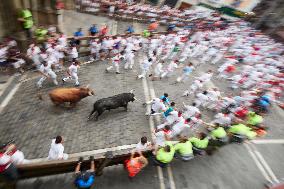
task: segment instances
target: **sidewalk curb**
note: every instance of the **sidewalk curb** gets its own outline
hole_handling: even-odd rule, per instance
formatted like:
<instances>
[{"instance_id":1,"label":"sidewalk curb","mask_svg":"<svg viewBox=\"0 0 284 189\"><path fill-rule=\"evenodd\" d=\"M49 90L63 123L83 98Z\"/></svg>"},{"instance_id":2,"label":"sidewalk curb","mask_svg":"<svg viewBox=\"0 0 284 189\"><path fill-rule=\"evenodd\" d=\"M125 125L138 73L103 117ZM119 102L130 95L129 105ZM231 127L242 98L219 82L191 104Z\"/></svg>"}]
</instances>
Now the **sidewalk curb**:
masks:
<instances>
[{"instance_id":1,"label":"sidewalk curb","mask_svg":"<svg viewBox=\"0 0 284 189\"><path fill-rule=\"evenodd\" d=\"M0 105L3 102L8 95L13 89L15 85L19 83L19 79L23 76L22 75L18 75L16 76L14 75L10 77L13 78L9 80L11 81L7 81L7 86L5 86L1 94L0 95Z\"/></svg>"}]
</instances>

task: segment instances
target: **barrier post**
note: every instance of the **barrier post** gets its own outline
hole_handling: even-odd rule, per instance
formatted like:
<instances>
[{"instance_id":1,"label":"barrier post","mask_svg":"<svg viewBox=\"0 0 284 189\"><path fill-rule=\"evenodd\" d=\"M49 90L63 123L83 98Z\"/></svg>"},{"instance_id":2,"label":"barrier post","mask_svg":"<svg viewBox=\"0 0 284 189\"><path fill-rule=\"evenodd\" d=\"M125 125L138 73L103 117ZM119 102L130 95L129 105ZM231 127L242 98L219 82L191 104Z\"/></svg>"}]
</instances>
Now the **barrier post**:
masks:
<instances>
[{"instance_id":1,"label":"barrier post","mask_svg":"<svg viewBox=\"0 0 284 189\"><path fill-rule=\"evenodd\" d=\"M107 151L109 152L106 152L104 156L105 156L105 159L103 160L102 161L98 166L96 169L96 174L97 176L101 176L103 174L103 170L108 164L109 163L110 163L113 157L113 155L112 151Z\"/></svg>"}]
</instances>

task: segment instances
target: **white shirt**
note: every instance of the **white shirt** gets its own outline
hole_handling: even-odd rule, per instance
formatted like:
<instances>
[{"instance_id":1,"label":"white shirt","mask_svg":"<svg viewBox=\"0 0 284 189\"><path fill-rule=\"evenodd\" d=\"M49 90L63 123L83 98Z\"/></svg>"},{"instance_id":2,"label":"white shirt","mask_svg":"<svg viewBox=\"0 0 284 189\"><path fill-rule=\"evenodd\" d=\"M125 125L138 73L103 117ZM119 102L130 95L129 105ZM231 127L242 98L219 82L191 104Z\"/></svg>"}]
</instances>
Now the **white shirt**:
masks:
<instances>
[{"instance_id":1,"label":"white shirt","mask_svg":"<svg viewBox=\"0 0 284 189\"><path fill-rule=\"evenodd\" d=\"M173 111L171 112L170 112L169 116L166 117L167 123L170 124L174 123L174 122L179 120L178 113L177 111Z\"/></svg>"},{"instance_id":2,"label":"white shirt","mask_svg":"<svg viewBox=\"0 0 284 189\"><path fill-rule=\"evenodd\" d=\"M198 79L204 82L206 82L210 81L213 74L211 73L206 73L202 75L198 78Z\"/></svg>"},{"instance_id":3,"label":"white shirt","mask_svg":"<svg viewBox=\"0 0 284 189\"><path fill-rule=\"evenodd\" d=\"M101 47L101 44L96 42L97 41L92 41L94 42L91 42L90 47L91 49L91 53L95 53L99 51Z\"/></svg>"},{"instance_id":4,"label":"white shirt","mask_svg":"<svg viewBox=\"0 0 284 189\"><path fill-rule=\"evenodd\" d=\"M230 125L231 123L231 118L228 116L223 115L225 114L219 113L215 115L215 120L214 121L215 123L219 123L221 125Z\"/></svg>"},{"instance_id":5,"label":"white shirt","mask_svg":"<svg viewBox=\"0 0 284 189\"><path fill-rule=\"evenodd\" d=\"M152 62L147 60L148 59L144 60L144 61L141 66L142 69L148 70L152 64Z\"/></svg>"},{"instance_id":6,"label":"white shirt","mask_svg":"<svg viewBox=\"0 0 284 189\"><path fill-rule=\"evenodd\" d=\"M58 44L62 46L62 47L66 47L67 45L67 39L65 35L63 35L59 38L58 39Z\"/></svg>"},{"instance_id":7,"label":"white shirt","mask_svg":"<svg viewBox=\"0 0 284 189\"><path fill-rule=\"evenodd\" d=\"M162 68L163 67L162 63L158 63L155 68L154 71L157 75L158 74L162 72L163 71Z\"/></svg>"},{"instance_id":8,"label":"white shirt","mask_svg":"<svg viewBox=\"0 0 284 189\"><path fill-rule=\"evenodd\" d=\"M173 124L172 131L173 129L173 134L174 136L180 134L184 129L188 127L189 129L189 125L187 123L186 124L184 119L183 119L181 119L181 120L174 125Z\"/></svg>"},{"instance_id":9,"label":"white shirt","mask_svg":"<svg viewBox=\"0 0 284 189\"><path fill-rule=\"evenodd\" d=\"M71 58L78 58L78 52L76 47L73 47L70 52Z\"/></svg>"},{"instance_id":10,"label":"white shirt","mask_svg":"<svg viewBox=\"0 0 284 189\"><path fill-rule=\"evenodd\" d=\"M202 84L199 80L195 80L193 84L191 85L191 89L194 90L195 90L202 87L203 86L203 82Z\"/></svg>"},{"instance_id":11,"label":"white shirt","mask_svg":"<svg viewBox=\"0 0 284 189\"><path fill-rule=\"evenodd\" d=\"M53 72L51 68L51 63L47 63L47 65L45 66L42 64L39 69L39 71L40 71L45 74L48 74Z\"/></svg>"},{"instance_id":12,"label":"white shirt","mask_svg":"<svg viewBox=\"0 0 284 189\"><path fill-rule=\"evenodd\" d=\"M27 161L29 160L25 160L23 152L22 152L18 150L10 157L12 158L12 162L16 164L22 164L26 162Z\"/></svg>"},{"instance_id":13,"label":"white shirt","mask_svg":"<svg viewBox=\"0 0 284 189\"><path fill-rule=\"evenodd\" d=\"M134 53L131 51L128 52L128 50L125 55L125 58L128 60L130 60L134 58Z\"/></svg>"},{"instance_id":14,"label":"white shirt","mask_svg":"<svg viewBox=\"0 0 284 189\"><path fill-rule=\"evenodd\" d=\"M64 147L61 143L57 144L55 144L55 139L53 139L51 145L48 157L48 159L53 160L55 160L62 159L64 155L63 153L64 151Z\"/></svg>"},{"instance_id":15,"label":"white shirt","mask_svg":"<svg viewBox=\"0 0 284 189\"><path fill-rule=\"evenodd\" d=\"M34 56L39 55L39 54L41 51L39 47L35 46L33 47L28 49L27 51L27 55L29 58L33 58Z\"/></svg>"},{"instance_id":16,"label":"white shirt","mask_svg":"<svg viewBox=\"0 0 284 189\"><path fill-rule=\"evenodd\" d=\"M136 150L138 151L142 151L146 150L148 146L150 146L151 143L148 141L143 145L141 142L141 140L136 146Z\"/></svg>"},{"instance_id":17,"label":"white shirt","mask_svg":"<svg viewBox=\"0 0 284 189\"><path fill-rule=\"evenodd\" d=\"M168 68L167 66L168 71L172 72L177 68L178 68L177 64L173 62L171 62L168 66Z\"/></svg>"},{"instance_id":18,"label":"white shirt","mask_svg":"<svg viewBox=\"0 0 284 189\"><path fill-rule=\"evenodd\" d=\"M166 109L166 108L163 102L160 102L162 101L158 98L155 98L152 103L151 109L152 107L153 111L158 112L162 110L163 111L167 110Z\"/></svg>"},{"instance_id":19,"label":"white shirt","mask_svg":"<svg viewBox=\"0 0 284 189\"><path fill-rule=\"evenodd\" d=\"M69 69L70 74L77 74L78 68L79 67L73 64L71 65L70 65L68 69Z\"/></svg>"},{"instance_id":20,"label":"white shirt","mask_svg":"<svg viewBox=\"0 0 284 189\"><path fill-rule=\"evenodd\" d=\"M0 157L0 165L4 165L7 164L9 165L7 165L5 169L7 169L10 165L12 163L8 164L10 162L11 160L11 156L5 154L1 156Z\"/></svg>"},{"instance_id":21,"label":"white shirt","mask_svg":"<svg viewBox=\"0 0 284 189\"><path fill-rule=\"evenodd\" d=\"M199 100L202 102L205 102L209 100L208 96L201 93L198 93L196 96L198 99Z\"/></svg>"},{"instance_id":22,"label":"white shirt","mask_svg":"<svg viewBox=\"0 0 284 189\"><path fill-rule=\"evenodd\" d=\"M187 111L183 112L183 115L185 119L195 116L196 113L200 113L199 109L197 107L193 106L187 106L189 105L185 106L186 110Z\"/></svg>"},{"instance_id":23,"label":"white shirt","mask_svg":"<svg viewBox=\"0 0 284 189\"><path fill-rule=\"evenodd\" d=\"M209 98L209 100L216 101L218 100L218 96L219 98L221 94L220 95L220 91L218 91L210 90L209 92L208 90L208 95L207 95Z\"/></svg>"},{"instance_id":24,"label":"white shirt","mask_svg":"<svg viewBox=\"0 0 284 189\"><path fill-rule=\"evenodd\" d=\"M4 47L0 49L0 62L2 62L6 61L7 57L7 55L8 47Z\"/></svg>"}]
</instances>

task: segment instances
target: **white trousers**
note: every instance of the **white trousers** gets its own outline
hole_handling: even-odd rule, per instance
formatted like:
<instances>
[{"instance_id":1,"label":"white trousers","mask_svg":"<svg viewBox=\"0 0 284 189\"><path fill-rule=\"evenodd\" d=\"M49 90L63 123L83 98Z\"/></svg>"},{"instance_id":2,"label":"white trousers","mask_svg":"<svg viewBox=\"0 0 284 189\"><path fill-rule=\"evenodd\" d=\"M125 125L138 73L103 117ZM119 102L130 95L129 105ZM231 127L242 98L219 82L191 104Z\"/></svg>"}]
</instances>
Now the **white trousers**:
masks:
<instances>
[{"instance_id":1,"label":"white trousers","mask_svg":"<svg viewBox=\"0 0 284 189\"><path fill-rule=\"evenodd\" d=\"M130 58L128 59L127 60L125 64L124 67L126 69L130 68L131 69L132 69L134 64L134 58Z\"/></svg>"},{"instance_id":2,"label":"white trousers","mask_svg":"<svg viewBox=\"0 0 284 189\"><path fill-rule=\"evenodd\" d=\"M181 76L177 78L177 82L185 81L187 78L188 80L189 74L187 74L183 73L182 76Z\"/></svg>"},{"instance_id":3,"label":"white trousers","mask_svg":"<svg viewBox=\"0 0 284 189\"><path fill-rule=\"evenodd\" d=\"M142 71L140 75L138 75L139 80L140 78L144 78L146 75L148 71L148 69L142 69Z\"/></svg>"},{"instance_id":4,"label":"white trousers","mask_svg":"<svg viewBox=\"0 0 284 189\"><path fill-rule=\"evenodd\" d=\"M167 77L171 77L169 76L173 75L173 71L165 71L161 74L161 78Z\"/></svg>"},{"instance_id":5,"label":"white trousers","mask_svg":"<svg viewBox=\"0 0 284 189\"><path fill-rule=\"evenodd\" d=\"M216 57L211 61L212 64L216 64L218 62L222 59L224 54L222 53L217 53Z\"/></svg>"},{"instance_id":6,"label":"white trousers","mask_svg":"<svg viewBox=\"0 0 284 189\"><path fill-rule=\"evenodd\" d=\"M75 80L75 85L79 85L78 77L77 73L71 73L71 75L62 79L64 80L62 81L66 81L70 79L73 80Z\"/></svg>"},{"instance_id":7,"label":"white trousers","mask_svg":"<svg viewBox=\"0 0 284 189\"><path fill-rule=\"evenodd\" d=\"M119 72L119 63L117 62L112 62L112 66L109 66L107 69L107 71L109 71L113 69L114 68L116 72L120 73Z\"/></svg>"},{"instance_id":8,"label":"white trousers","mask_svg":"<svg viewBox=\"0 0 284 189\"><path fill-rule=\"evenodd\" d=\"M54 84L57 85L58 85L57 79L56 81L57 75L56 76L55 72L51 71L53 72L49 72L48 74L51 78ZM37 83L38 87L42 87L42 83L48 78L46 76L42 76L38 82Z\"/></svg>"}]
</instances>

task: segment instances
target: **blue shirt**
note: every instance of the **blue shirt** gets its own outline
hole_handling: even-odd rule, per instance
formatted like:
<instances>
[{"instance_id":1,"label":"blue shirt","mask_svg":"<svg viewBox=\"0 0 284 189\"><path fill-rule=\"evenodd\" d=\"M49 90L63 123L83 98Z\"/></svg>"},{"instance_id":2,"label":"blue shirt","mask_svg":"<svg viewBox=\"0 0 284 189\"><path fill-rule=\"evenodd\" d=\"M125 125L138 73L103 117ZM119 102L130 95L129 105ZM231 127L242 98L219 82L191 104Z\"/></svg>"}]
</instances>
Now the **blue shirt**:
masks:
<instances>
[{"instance_id":1,"label":"blue shirt","mask_svg":"<svg viewBox=\"0 0 284 189\"><path fill-rule=\"evenodd\" d=\"M183 72L186 74L190 74L192 71L193 70L192 67L188 66L186 66L185 68L184 66Z\"/></svg>"},{"instance_id":2,"label":"blue shirt","mask_svg":"<svg viewBox=\"0 0 284 189\"><path fill-rule=\"evenodd\" d=\"M163 102L167 104L170 104L170 102L169 98L164 96L163 94L160 98L162 100L164 101ZM162 99L166 99L164 100Z\"/></svg>"},{"instance_id":3,"label":"blue shirt","mask_svg":"<svg viewBox=\"0 0 284 189\"><path fill-rule=\"evenodd\" d=\"M89 31L92 33L98 33L98 31L97 27L93 26L91 27L90 27Z\"/></svg>"},{"instance_id":4,"label":"blue shirt","mask_svg":"<svg viewBox=\"0 0 284 189\"><path fill-rule=\"evenodd\" d=\"M165 118L166 117L169 116L170 112L172 112L174 109L171 107L169 107L164 113Z\"/></svg>"},{"instance_id":5,"label":"blue shirt","mask_svg":"<svg viewBox=\"0 0 284 189\"><path fill-rule=\"evenodd\" d=\"M170 24L169 26L168 24L168 29L173 29L177 26L174 24Z\"/></svg>"},{"instance_id":6,"label":"blue shirt","mask_svg":"<svg viewBox=\"0 0 284 189\"><path fill-rule=\"evenodd\" d=\"M75 38L76 37L80 37L84 35L82 31L78 31L74 33Z\"/></svg>"},{"instance_id":7,"label":"blue shirt","mask_svg":"<svg viewBox=\"0 0 284 189\"><path fill-rule=\"evenodd\" d=\"M129 26L127 30L127 32L132 33L134 33L134 30L132 26Z\"/></svg>"}]
</instances>

